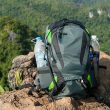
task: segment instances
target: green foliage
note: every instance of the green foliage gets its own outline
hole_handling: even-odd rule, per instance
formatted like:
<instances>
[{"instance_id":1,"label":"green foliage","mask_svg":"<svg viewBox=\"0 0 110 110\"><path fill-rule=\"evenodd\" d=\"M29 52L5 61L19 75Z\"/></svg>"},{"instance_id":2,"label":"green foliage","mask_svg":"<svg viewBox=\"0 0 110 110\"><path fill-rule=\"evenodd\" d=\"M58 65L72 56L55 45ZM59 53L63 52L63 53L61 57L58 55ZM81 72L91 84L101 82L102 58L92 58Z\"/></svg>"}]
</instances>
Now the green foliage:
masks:
<instances>
[{"instance_id":1,"label":"green foliage","mask_svg":"<svg viewBox=\"0 0 110 110\"><path fill-rule=\"evenodd\" d=\"M50 23L63 18L75 19L79 20L84 24L86 25L91 34L94 34L98 36L100 41L101 49L102 50L110 54L110 46L109 48L110 40L110 17L107 15L110 14L110 0L0 0L0 8L1 6L0 15L0 49L0 83L3 87L7 86L7 74L11 66L11 62L14 57L20 54L25 54L29 51L33 50L32 42L31 44L30 40L36 36L36 33L44 35L45 33L46 26ZM15 37L13 40L9 40L9 35L10 31L15 33ZM93 18L89 18L89 12L91 11L95 14ZM97 12L98 9L102 9L103 12L100 16Z\"/></svg>"},{"instance_id":2,"label":"green foliage","mask_svg":"<svg viewBox=\"0 0 110 110\"><path fill-rule=\"evenodd\" d=\"M0 85L0 93L3 93L4 91L3 87Z\"/></svg>"},{"instance_id":3,"label":"green foliage","mask_svg":"<svg viewBox=\"0 0 110 110\"><path fill-rule=\"evenodd\" d=\"M33 47L31 41L31 39L35 37L36 35L36 33L34 31L30 30L28 26L24 25L19 22L18 22L14 19L7 17L1 17L0 19L0 23L2 24L0 28L0 48L1 46L0 53L0 85L4 86L2 87L7 87L8 82L7 81L7 74L10 69L12 60L14 60L12 59L18 55L22 54L26 54L30 51L33 51ZM11 35L12 32L15 35Z\"/></svg>"}]
</instances>

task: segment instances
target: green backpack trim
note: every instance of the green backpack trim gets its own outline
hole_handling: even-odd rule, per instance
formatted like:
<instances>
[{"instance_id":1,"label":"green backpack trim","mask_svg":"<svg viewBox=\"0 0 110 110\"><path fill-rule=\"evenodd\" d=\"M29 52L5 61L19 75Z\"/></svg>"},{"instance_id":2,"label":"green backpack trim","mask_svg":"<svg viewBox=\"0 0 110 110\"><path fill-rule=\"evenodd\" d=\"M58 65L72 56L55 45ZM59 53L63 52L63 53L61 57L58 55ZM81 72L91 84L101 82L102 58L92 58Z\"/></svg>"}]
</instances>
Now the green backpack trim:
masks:
<instances>
[{"instance_id":1,"label":"green backpack trim","mask_svg":"<svg viewBox=\"0 0 110 110\"><path fill-rule=\"evenodd\" d=\"M50 91L52 91L54 89L55 85L53 81L52 81L49 86L48 89ZM56 75L54 78L57 84L58 80L58 77Z\"/></svg>"},{"instance_id":2,"label":"green backpack trim","mask_svg":"<svg viewBox=\"0 0 110 110\"><path fill-rule=\"evenodd\" d=\"M51 33L50 28L47 32L47 39L50 44L51 44L52 40L52 31Z\"/></svg>"},{"instance_id":3,"label":"green backpack trim","mask_svg":"<svg viewBox=\"0 0 110 110\"><path fill-rule=\"evenodd\" d=\"M90 72L87 77L88 82L89 80L90 86L91 88L93 86L91 77Z\"/></svg>"}]
</instances>

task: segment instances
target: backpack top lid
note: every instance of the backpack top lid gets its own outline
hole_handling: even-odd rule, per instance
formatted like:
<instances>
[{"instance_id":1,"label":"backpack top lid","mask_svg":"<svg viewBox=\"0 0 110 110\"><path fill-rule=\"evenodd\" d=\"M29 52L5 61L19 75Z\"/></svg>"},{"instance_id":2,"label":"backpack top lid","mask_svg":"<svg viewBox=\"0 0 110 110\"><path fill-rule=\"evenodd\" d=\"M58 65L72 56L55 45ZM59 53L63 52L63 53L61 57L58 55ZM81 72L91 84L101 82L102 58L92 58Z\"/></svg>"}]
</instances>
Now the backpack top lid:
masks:
<instances>
[{"instance_id":1,"label":"backpack top lid","mask_svg":"<svg viewBox=\"0 0 110 110\"><path fill-rule=\"evenodd\" d=\"M76 20L69 20L65 18L59 21L53 22L55 23L50 24L48 28L51 30L55 29L56 28L64 26L70 24L70 23L78 25L83 29L85 29L85 26L80 22Z\"/></svg>"},{"instance_id":2,"label":"backpack top lid","mask_svg":"<svg viewBox=\"0 0 110 110\"><path fill-rule=\"evenodd\" d=\"M90 37L90 34L83 24L79 21L75 20L61 19L63 20L57 21L55 22L50 24L47 29L46 32L46 37L45 38L48 42L49 43L51 44L52 38L52 32L55 32L53 31L59 28L63 27L70 24L74 24L74 25L78 26L84 30L89 37Z\"/></svg>"}]
</instances>

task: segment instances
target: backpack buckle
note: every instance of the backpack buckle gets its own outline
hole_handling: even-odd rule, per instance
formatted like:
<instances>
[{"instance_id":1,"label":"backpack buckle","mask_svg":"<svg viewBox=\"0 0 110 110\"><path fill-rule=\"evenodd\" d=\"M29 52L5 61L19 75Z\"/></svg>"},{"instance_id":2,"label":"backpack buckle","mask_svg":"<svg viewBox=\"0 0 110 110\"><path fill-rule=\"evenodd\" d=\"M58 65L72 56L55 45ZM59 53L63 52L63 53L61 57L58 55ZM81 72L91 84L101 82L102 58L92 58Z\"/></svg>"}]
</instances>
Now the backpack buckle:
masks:
<instances>
[{"instance_id":1,"label":"backpack buckle","mask_svg":"<svg viewBox=\"0 0 110 110\"><path fill-rule=\"evenodd\" d=\"M83 79L81 79L80 81L81 85L85 88L83 89L87 89L87 85L85 83Z\"/></svg>"}]
</instances>

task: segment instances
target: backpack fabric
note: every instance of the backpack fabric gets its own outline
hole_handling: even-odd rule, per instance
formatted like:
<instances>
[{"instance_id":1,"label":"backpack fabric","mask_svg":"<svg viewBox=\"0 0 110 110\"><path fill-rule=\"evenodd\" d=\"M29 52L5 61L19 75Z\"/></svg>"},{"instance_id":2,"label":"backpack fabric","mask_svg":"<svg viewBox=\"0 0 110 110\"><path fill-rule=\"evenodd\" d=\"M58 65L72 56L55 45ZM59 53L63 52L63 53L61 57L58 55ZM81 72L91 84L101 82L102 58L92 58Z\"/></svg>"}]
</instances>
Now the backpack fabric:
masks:
<instances>
[{"instance_id":1,"label":"backpack fabric","mask_svg":"<svg viewBox=\"0 0 110 110\"><path fill-rule=\"evenodd\" d=\"M45 39L46 49L46 53L45 58L47 61L47 67L43 68L40 71L39 69L39 74L38 76L41 88L48 91L52 95L56 98L60 98L66 96L72 96L75 98L85 98L87 94L86 90L89 88L90 89L96 86L96 84L94 72L94 65L90 62L94 60L92 59L90 59L90 52L94 53L93 52L92 48L90 45L90 43L91 39L89 34L86 29L80 22L64 19L57 22L53 23L49 25L47 30ZM95 59L97 66L98 64L98 59L97 61ZM94 56L96 55L92 54L94 59ZM90 47L91 48L91 52L90 49Z\"/></svg>"}]
</instances>

